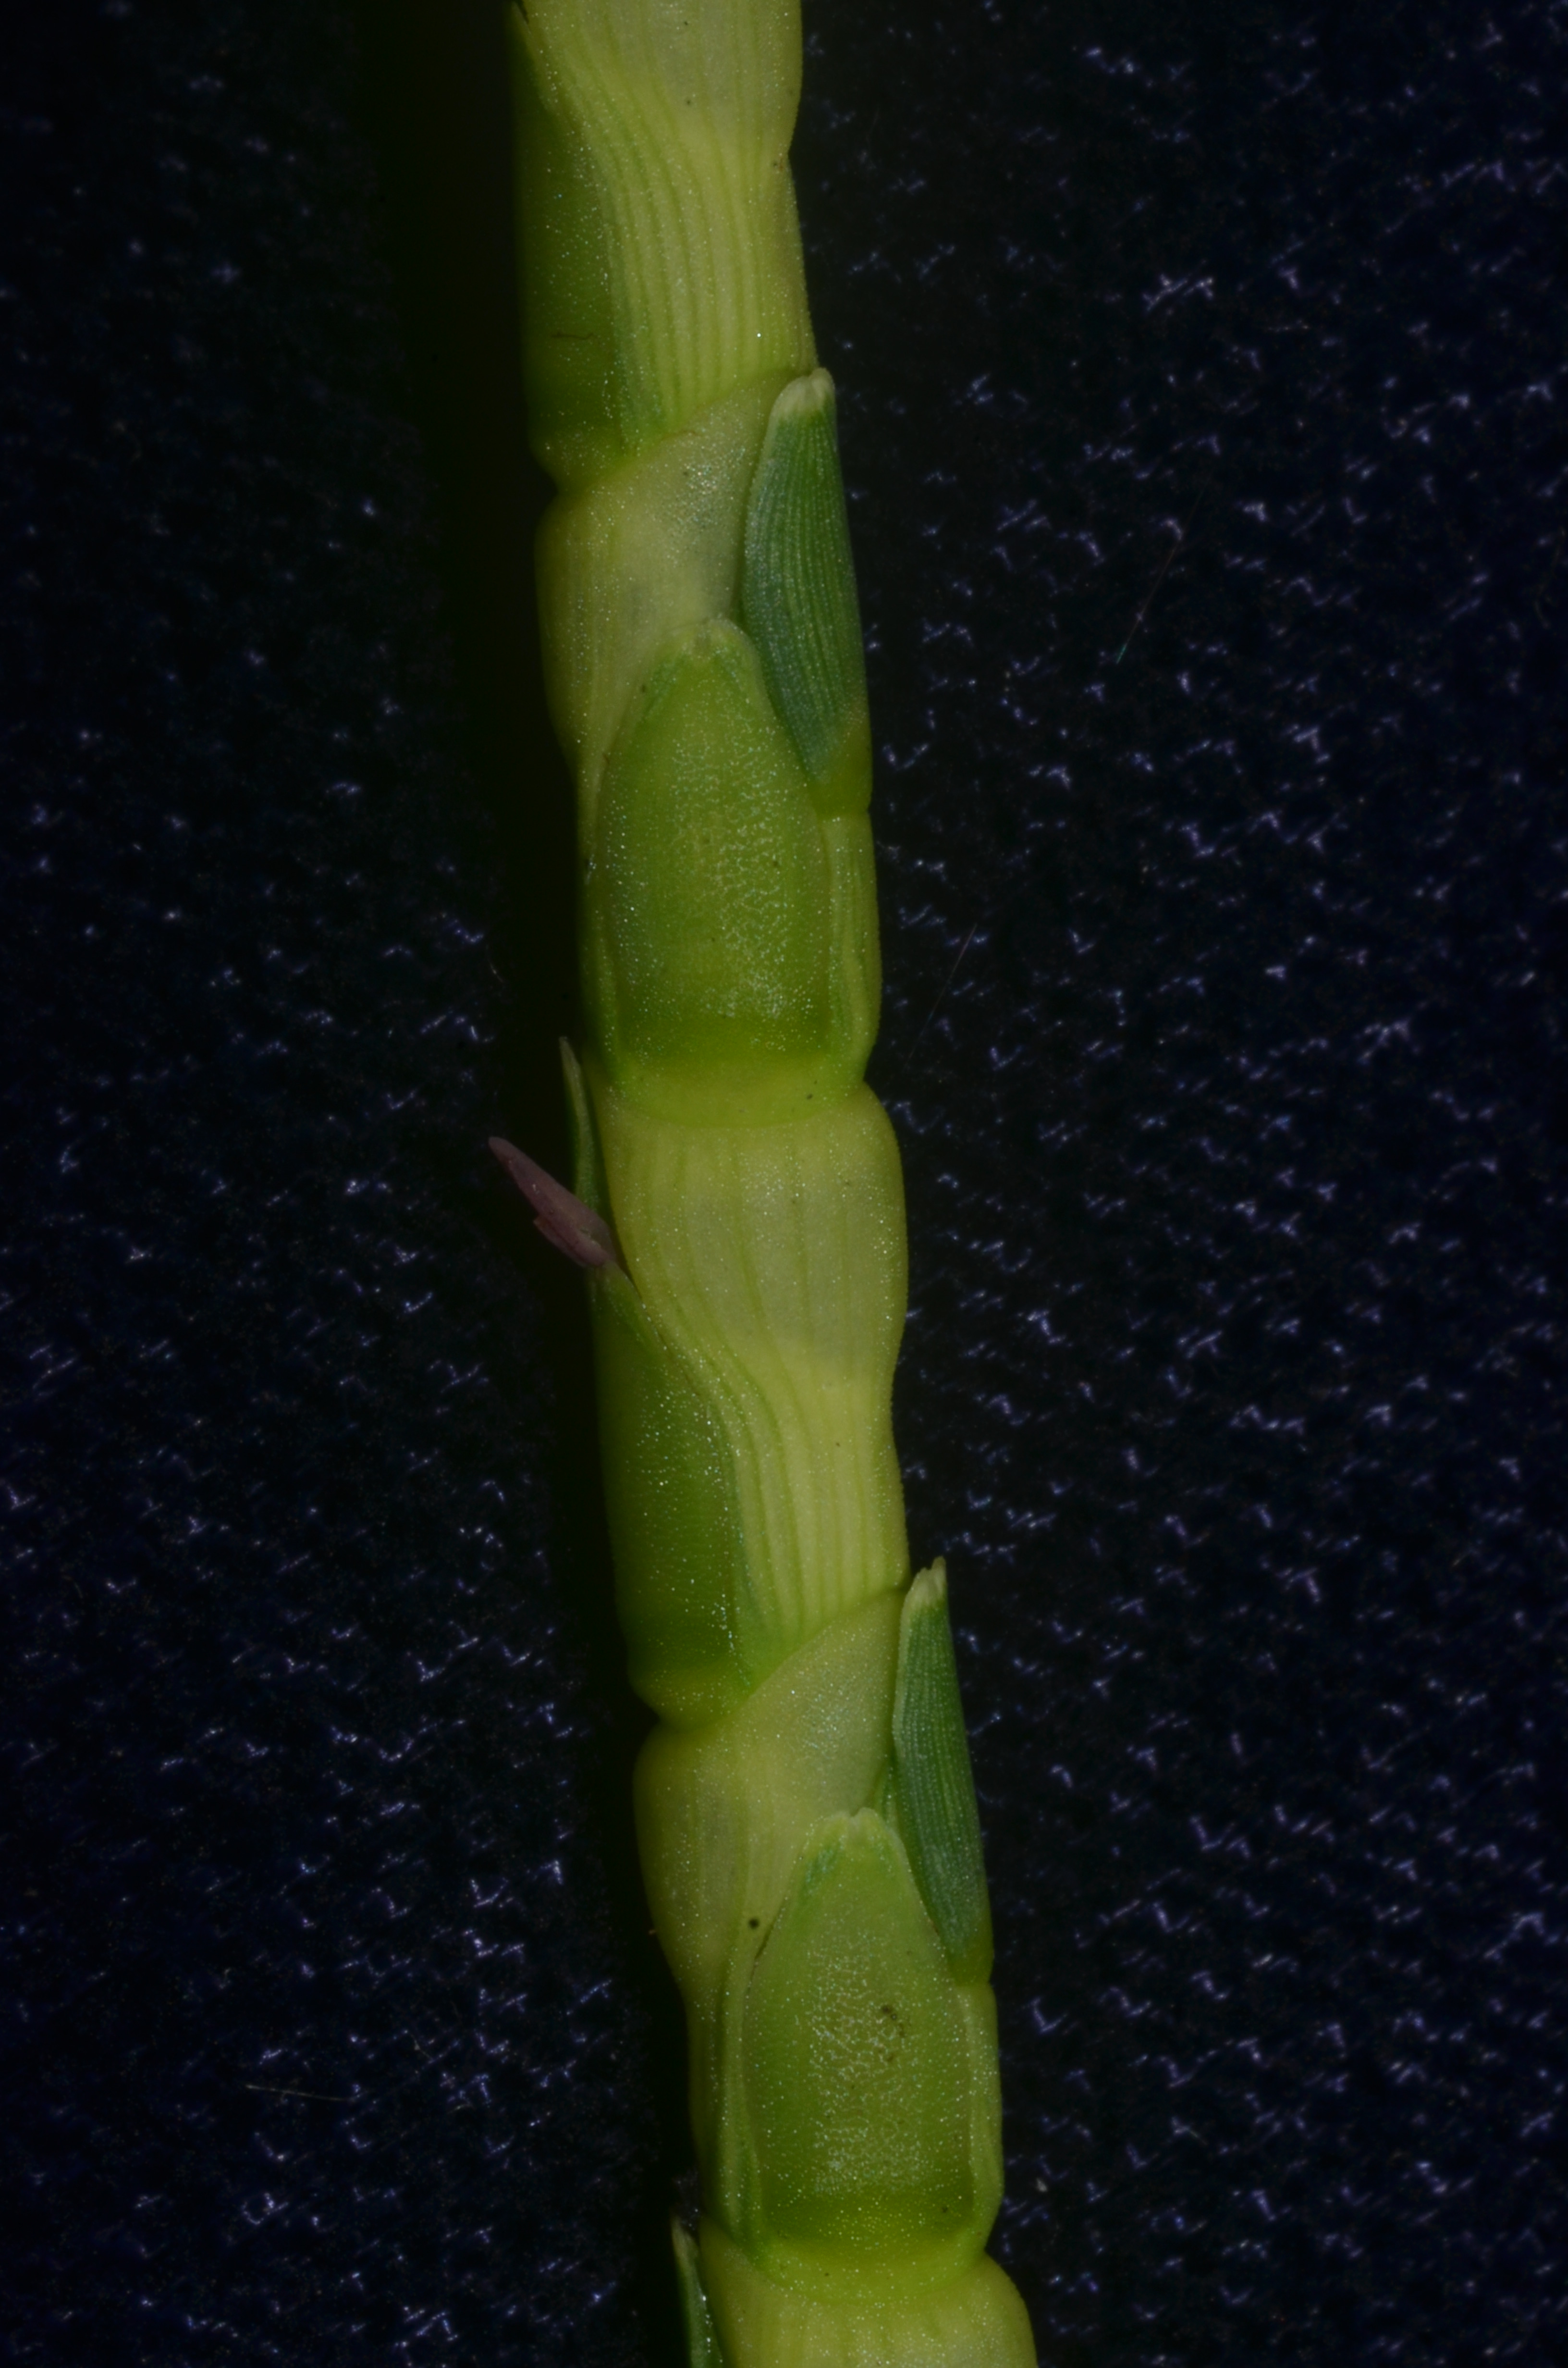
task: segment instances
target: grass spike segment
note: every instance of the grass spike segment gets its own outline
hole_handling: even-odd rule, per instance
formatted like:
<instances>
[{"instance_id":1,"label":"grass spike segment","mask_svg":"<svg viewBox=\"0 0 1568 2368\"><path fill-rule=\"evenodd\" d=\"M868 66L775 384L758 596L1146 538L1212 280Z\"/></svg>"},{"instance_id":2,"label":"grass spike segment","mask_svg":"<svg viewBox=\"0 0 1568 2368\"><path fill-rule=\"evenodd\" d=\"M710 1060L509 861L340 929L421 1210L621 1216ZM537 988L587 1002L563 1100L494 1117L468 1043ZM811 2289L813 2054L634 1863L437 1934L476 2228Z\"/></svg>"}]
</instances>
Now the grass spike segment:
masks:
<instances>
[{"instance_id":1,"label":"grass spike segment","mask_svg":"<svg viewBox=\"0 0 1568 2368\"><path fill-rule=\"evenodd\" d=\"M584 1266L592 1315L617 1592L634 1683L659 1717L635 1776L639 1842L654 1923L686 2003L703 2218L674 2242L691 2368L1033 2368L1034 2346L1018 2295L983 2250L1002 2190L990 1921L941 1565L911 1579L890 1397L905 1299L905 1233L897 1145L864 1076L880 994L866 684L830 380L812 347L788 157L801 64L797 0L531 0L508 9L516 89L527 391L534 448L559 488L538 546L547 689L578 788L584 1043L563 1051L577 1156L573 1191L497 1143L543 1234Z\"/></svg>"}]
</instances>

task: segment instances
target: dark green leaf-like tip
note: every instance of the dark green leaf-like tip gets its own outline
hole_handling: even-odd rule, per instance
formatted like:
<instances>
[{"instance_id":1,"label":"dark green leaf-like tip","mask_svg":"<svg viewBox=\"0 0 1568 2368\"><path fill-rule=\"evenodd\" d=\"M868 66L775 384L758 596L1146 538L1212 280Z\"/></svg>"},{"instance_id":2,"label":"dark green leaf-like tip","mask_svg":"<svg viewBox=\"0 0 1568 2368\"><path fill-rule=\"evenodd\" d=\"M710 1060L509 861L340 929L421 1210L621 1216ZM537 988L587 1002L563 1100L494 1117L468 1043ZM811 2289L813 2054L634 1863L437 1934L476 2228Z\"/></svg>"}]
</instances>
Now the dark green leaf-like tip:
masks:
<instances>
[{"instance_id":1,"label":"dark green leaf-like tip","mask_svg":"<svg viewBox=\"0 0 1568 2368\"><path fill-rule=\"evenodd\" d=\"M945 1566L939 1560L912 1582L903 1609L893 1720L892 1792L898 1825L921 1894L958 1980L983 1981L990 1973L992 1937L979 1824L949 1619Z\"/></svg>"},{"instance_id":2,"label":"dark green leaf-like tip","mask_svg":"<svg viewBox=\"0 0 1568 2368\"><path fill-rule=\"evenodd\" d=\"M787 384L774 404L752 488L745 529L743 598L744 620L759 651L770 696L794 739L822 814L861 812L869 799L870 744L859 619L838 456L833 381L820 368Z\"/></svg>"}]
</instances>

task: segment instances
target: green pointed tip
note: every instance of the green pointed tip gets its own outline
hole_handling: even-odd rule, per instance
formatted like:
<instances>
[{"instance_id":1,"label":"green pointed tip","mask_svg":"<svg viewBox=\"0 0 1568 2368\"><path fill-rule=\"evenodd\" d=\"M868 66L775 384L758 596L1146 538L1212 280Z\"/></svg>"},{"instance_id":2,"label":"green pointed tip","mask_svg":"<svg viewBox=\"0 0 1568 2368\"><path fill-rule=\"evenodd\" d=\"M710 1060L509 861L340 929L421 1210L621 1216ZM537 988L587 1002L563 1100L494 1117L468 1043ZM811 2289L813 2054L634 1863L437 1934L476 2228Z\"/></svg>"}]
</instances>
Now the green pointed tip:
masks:
<instances>
[{"instance_id":1,"label":"green pointed tip","mask_svg":"<svg viewBox=\"0 0 1568 2368\"><path fill-rule=\"evenodd\" d=\"M948 1593L945 1558L937 1557L933 1564L914 1577L906 1593L903 1613L904 1632L906 1643L911 1627L934 1612L946 1614Z\"/></svg>"},{"instance_id":2,"label":"green pointed tip","mask_svg":"<svg viewBox=\"0 0 1568 2368\"><path fill-rule=\"evenodd\" d=\"M835 394L831 376L820 367L785 385L773 405L749 503L744 544L742 612L760 655L770 695L800 753L818 811L823 816L863 812L870 794L870 740L859 620L837 447Z\"/></svg>"},{"instance_id":3,"label":"green pointed tip","mask_svg":"<svg viewBox=\"0 0 1568 2368\"><path fill-rule=\"evenodd\" d=\"M603 1170L603 1161L583 1066L568 1039L563 1036L558 1040L567 1096L574 1158L574 1189L578 1198L608 1223L610 1213L608 1186Z\"/></svg>"},{"instance_id":4,"label":"green pointed tip","mask_svg":"<svg viewBox=\"0 0 1568 2368\"><path fill-rule=\"evenodd\" d=\"M723 2368L722 2358L707 2298L697 2242L678 2219L672 2218L671 2231L686 2340L687 2368Z\"/></svg>"},{"instance_id":5,"label":"green pointed tip","mask_svg":"<svg viewBox=\"0 0 1568 2368\"><path fill-rule=\"evenodd\" d=\"M781 391L773 406L773 421L780 423L812 420L825 414L831 420L835 411L835 386L830 372L821 366L793 380Z\"/></svg>"},{"instance_id":6,"label":"green pointed tip","mask_svg":"<svg viewBox=\"0 0 1568 2368\"><path fill-rule=\"evenodd\" d=\"M903 1609L893 1725L892 1797L897 1822L921 1895L957 1978L963 1983L987 1980L992 1958L992 1935L979 1824L949 1619L945 1565L939 1560L912 1581Z\"/></svg>"}]
</instances>

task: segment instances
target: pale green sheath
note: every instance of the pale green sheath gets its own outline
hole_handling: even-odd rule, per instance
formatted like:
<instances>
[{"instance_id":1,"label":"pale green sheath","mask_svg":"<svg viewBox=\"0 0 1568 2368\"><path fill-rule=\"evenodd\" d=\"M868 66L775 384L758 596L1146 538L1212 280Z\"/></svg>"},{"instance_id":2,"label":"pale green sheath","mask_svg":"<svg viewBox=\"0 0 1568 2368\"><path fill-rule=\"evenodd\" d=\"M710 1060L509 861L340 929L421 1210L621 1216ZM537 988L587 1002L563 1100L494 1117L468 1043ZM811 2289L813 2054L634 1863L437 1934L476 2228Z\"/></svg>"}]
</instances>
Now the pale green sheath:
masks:
<instances>
[{"instance_id":1,"label":"pale green sheath","mask_svg":"<svg viewBox=\"0 0 1568 2368\"><path fill-rule=\"evenodd\" d=\"M539 566L550 700L577 780L585 1046L569 1064L583 1209L540 1218L589 1271L618 1598L635 1684L660 1719L637 1769L637 1823L652 1912L687 2007L704 2215L697 2239L676 2233L692 2362L750 2368L1030 2368L1035 2353L1020 2299L983 2250L1002 2192L990 1919L940 1565L912 1580L889 1404L906 1293L904 1223L896 1144L863 1077L880 994L865 684L829 376L815 366L788 158L801 64L797 0L534 0L512 8L530 432L560 493L540 530Z\"/></svg>"}]
</instances>

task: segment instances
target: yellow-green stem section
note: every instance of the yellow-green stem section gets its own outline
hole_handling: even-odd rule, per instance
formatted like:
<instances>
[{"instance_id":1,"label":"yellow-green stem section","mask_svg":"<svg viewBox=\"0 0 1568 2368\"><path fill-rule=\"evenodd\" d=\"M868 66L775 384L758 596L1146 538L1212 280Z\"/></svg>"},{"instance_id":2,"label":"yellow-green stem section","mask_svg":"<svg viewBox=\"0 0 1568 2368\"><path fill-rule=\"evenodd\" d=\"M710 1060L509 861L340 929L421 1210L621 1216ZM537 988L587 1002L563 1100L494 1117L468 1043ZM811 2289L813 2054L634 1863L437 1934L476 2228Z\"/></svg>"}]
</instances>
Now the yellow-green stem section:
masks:
<instances>
[{"instance_id":1,"label":"yellow-green stem section","mask_svg":"<svg viewBox=\"0 0 1568 2368\"><path fill-rule=\"evenodd\" d=\"M653 1918L687 2006L704 2222L676 2240L694 2368L1029 2368L1034 2350L1018 2296L983 2251L1002 2188L989 1913L940 1565L912 1580L889 1407L905 1297L905 1236L897 1146L863 1075L880 995L866 695L830 381L812 346L789 161L801 55L795 0L534 0L512 8L528 405L535 448L561 490L540 532L539 564L549 696L578 788L585 1045L569 1062L580 1195L612 1223L623 1259L590 1277L609 1513L632 1679L661 1719L638 1765L637 1825Z\"/></svg>"}]
</instances>

